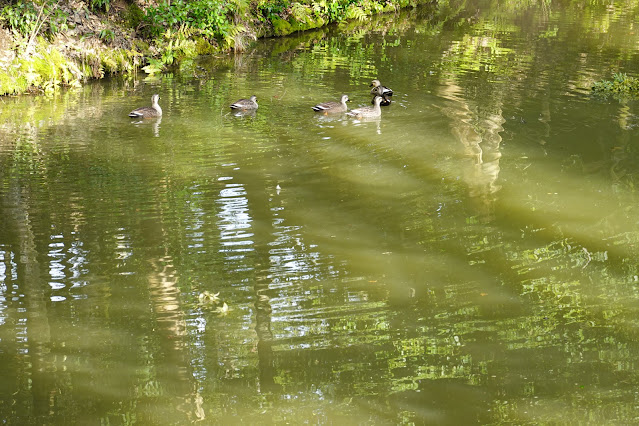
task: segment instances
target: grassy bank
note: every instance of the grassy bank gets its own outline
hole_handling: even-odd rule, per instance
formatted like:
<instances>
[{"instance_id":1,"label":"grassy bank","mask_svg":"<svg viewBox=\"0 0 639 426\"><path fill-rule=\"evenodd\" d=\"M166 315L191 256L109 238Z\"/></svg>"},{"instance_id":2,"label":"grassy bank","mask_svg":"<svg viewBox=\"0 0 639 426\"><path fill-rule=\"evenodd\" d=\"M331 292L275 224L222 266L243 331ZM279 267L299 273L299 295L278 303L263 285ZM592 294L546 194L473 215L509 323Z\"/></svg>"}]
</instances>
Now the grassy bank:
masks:
<instances>
[{"instance_id":1,"label":"grassy bank","mask_svg":"<svg viewBox=\"0 0 639 426\"><path fill-rule=\"evenodd\" d=\"M402 8L415 6L433 0L304 0L300 2L288 0L97 0L25 1L0 2L0 95L18 94L33 91L53 91L62 85L78 86L87 80L117 73L137 73L140 69L149 74L159 73L201 55L245 50L252 41L262 37L281 36L347 20L365 20L373 14L396 11Z\"/></svg>"}]
</instances>

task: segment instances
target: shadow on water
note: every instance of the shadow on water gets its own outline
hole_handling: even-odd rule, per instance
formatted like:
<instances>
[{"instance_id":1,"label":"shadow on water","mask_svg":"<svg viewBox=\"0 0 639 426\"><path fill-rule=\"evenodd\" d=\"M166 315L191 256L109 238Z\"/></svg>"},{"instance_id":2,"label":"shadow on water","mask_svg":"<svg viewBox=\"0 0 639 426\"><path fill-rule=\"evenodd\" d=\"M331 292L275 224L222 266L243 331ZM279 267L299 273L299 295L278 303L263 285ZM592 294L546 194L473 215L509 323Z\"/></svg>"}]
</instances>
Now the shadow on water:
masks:
<instances>
[{"instance_id":1,"label":"shadow on water","mask_svg":"<svg viewBox=\"0 0 639 426\"><path fill-rule=\"evenodd\" d=\"M146 81L115 78L50 97L6 99L0 112L0 261L0 417L13 424L94 424L283 423L288 422L449 424L623 422L637 417L635 387L637 248L636 197L636 103L590 99L587 87L615 66L626 73L636 68L636 35L628 31L639 11L639 2L620 4L506 3L498 11L481 2L455 2L260 42L254 50L229 58L204 58L190 69ZM373 121L315 114L310 106L348 93L351 109L370 104L370 81L376 77L394 90L393 102ZM126 117L132 105L147 101L151 93L160 93L163 118L135 123ZM260 109L237 118L228 108L233 101L256 94ZM217 294L217 300L202 303L202 294Z\"/></svg>"}]
</instances>

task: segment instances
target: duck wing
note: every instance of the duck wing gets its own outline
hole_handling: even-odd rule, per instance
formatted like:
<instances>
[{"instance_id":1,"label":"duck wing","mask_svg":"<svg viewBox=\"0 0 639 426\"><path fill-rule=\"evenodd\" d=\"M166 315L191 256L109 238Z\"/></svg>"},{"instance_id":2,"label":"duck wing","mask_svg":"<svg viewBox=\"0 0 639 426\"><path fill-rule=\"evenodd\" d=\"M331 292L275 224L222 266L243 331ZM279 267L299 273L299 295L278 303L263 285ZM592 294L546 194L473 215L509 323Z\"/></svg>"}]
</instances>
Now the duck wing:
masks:
<instances>
[{"instance_id":1,"label":"duck wing","mask_svg":"<svg viewBox=\"0 0 639 426\"><path fill-rule=\"evenodd\" d=\"M343 108L342 104L338 102L334 102L332 101L330 102L326 102L315 105L316 106L311 107L314 111L319 112L334 110L337 110Z\"/></svg>"},{"instance_id":2,"label":"duck wing","mask_svg":"<svg viewBox=\"0 0 639 426\"><path fill-rule=\"evenodd\" d=\"M141 107L131 111L128 115L129 117L138 118L149 117L153 117L158 115L158 113L154 108L150 107Z\"/></svg>"}]
</instances>

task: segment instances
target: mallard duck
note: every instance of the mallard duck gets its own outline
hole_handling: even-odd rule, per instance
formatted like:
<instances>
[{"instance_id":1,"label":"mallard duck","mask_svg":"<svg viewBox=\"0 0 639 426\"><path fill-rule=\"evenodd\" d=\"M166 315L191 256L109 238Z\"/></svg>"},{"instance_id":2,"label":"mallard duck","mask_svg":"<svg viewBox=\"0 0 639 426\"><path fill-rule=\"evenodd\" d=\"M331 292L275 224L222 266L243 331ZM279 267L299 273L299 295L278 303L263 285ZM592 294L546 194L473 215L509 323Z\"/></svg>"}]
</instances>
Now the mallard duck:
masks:
<instances>
[{"instance_id":1,"label":"mallard duck","mask_svg":"<svg viewBox=\"0 0 639 426\"><path fill-rule=\"evenodd\" d=\"M345 114L358 118L375 118L381 116L381 110L380 105L384 98L380 96L376 96L374 99L374 107L363 107L349 111Z\"/></svg>"},{"instance_id":2,"label":"mallard duck","mask_svg":"<svg viewBox=\"0 0 639 426\"><path fill-rule=\"evenodd\" d=\"M159 99L159 94L153 94L151 100L152 98L152 105L149 107L141 107L134 110L129 113L128 116L134 118L147 118L162 117L162 110L158 103Z\"/></svg>"},{"instance_id":3,"label":"mallard duck","mask_svg":"<svg viewBox=\"0 0 639 426\"><path fill-rule=\"evenodd\" d=\"M341 98L340 102L331 101L318 104L312 107L313 110L317 112L321 112L325 114L332 113L338 113L347 111L347 107L346 102L349 102L349 97L344 94Z\"/></svg>"},{"instance_id":4,"label":"mallard duck","mask_svg":"<svg viewBox=\"0 0 639 426\"><path fill-rule=\"evenodd\" d=\"M248 99L240 99L234 103L230 105L231 110L232 109L241 110L253 110L258 109L257 97L256 96L252 96Z\"/></svg>"},{"instance_id":5,"label":"mallard duck","mask_svg":"<svg viewBox=\"0 0 639 426\"><path fill-rule=\"evenodd\" d=\"M380 104L382 106L387 106L391 104L390 96L392 95L392 90L390 95L384 93L384 89L388 89L380 85L375 87L370 91L373 95L373 97L370 104L374 104L375 100L375 97L380 96L382 97L382 100Z\"/></svg>"},{"instance_id":6,"label":"mallard duck","mask_svg":"<svg viewBox=\"0 0 639 426\"><path fill-rule=\"evenodd\" d=\"M374 95L380 95L389 97L393 95L393 91L390 88L383 86L379 80L376 79L371 82L370 86L374 88L372 89L371 90L371 94ZM381 90L381 93L377 93L380 91L378 90ZM377 90L378 87L382 89L378 89Z\"/></svg>"}]
</instances>

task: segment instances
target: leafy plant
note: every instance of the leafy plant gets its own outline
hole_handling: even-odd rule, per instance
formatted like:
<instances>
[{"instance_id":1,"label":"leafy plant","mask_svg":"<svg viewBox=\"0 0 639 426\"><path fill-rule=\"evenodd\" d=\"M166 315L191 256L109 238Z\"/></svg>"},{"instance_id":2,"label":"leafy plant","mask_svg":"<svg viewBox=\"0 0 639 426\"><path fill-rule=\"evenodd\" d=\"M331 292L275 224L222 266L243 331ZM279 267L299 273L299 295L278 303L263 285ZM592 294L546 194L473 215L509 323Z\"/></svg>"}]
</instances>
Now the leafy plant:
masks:
<instances>
[{"instance_id":1,"label":"leafy plant","mask_svg":"<svg viewBox=\"0 0 639 426\"><path fill-rule=\"evenodd\" d=\"M100 11L108 12L110 8L111 2L110 0L90 0L89 5L90 9L97 12Z\"/></svg>"},{"instance_id":2,"label":"leafy plant","mask_svg":"<svg viewBox=\"0 0 639 426\"><path fill-rule=\"evenodd\" d=\"M107 43L111 43L114 39L115 35L112 30L108 29L103 29L99 31L98 36L101 40Z\"/></svg>"},{"instance_id":3,"label":"leafy plant","mask_svg":"<svg viewBox=\"0 0 639 426\"><path fill-rule=\"evenodd\" d=\"M52 36L60 32L66 31L68 28L67 22L68 18L68 14L55 6L53 10L50 17L45 24L48 24L48 31Z\"/></svg>"},{"instance_id":4,"label":"leafy plant","mask_svg":"<svg viewBox=\"0 0 639 426\"><path fill-rule=\"evenodd\" d=\"M36 28L38 24L37 23L38 12L32 2L24 3L20 2L14 5L8 5L4 7L0 13L2 19L10 29L24 36L31 34Z\"/></svg>"},{"instance_id":5,"label":"leafy plant","mask_svg":"<svg viewBox=\"0 0 639 426\"><path fill-rule=\"evenodd\" d=\"M635 96L639 96L639 79L629 76L624 73L615 73L611 81L609 80L603 80L593 83L592 90L594 94L605 97L610 96L621 98Z\"/></svg>"},{"instance_id":6,"label":"leafy plant","mask_svg":"<svg viewBox=\"0 0 639 426\"><path fill-rule=\"evenodd\" d=\"M197 44L193 37L194 30L183 24L178 31L166 30L162 37L155 42L160 52L159 58L150 58L147 66L143 67L144 71L150 74L154 74L165 70L167 66L171 65L175 62L194 57L197 55Z\"/></svg>"},{"instance_id":7,"label":"leafy plant","mask_svg":"<svg viewBox=\"0 0 639 426\"><path fill-rule=\"evenodd\" d=\"M303 4L296 2L292 4L290 12L294 19L300 22L305 22L309 16L310 12L310 8Z\"/></svg>"},{"instance_id":8,"label":"leafy plant","mask_svg":"<svg viewBox=\"0 0 639 426\"><path fill-rule=\"evenodd\" d=\"M275 17L280 15L288 8L289 4L284 0L260 0L257 5L258 13L264 18L271 20Z\"/></svg>"},{"instance_id":9,"label":"leafy plant","mask_svg":"<svg viewBox=\"0 0 639 426\"><path fill-rule=\"evenodd\" d=\"M183 0L175 0L170 5L166 4L162 4L156 7L151 7L147 9L147 14L145 18L145 30L150 37L158 37L167 29L177 29L183 26L190 28L199 30L199 33L212 39L223 40L231 33L234 26L227 15L225 4L218 0L196 0L188 3Z\"/></svg>"},{"instance_id":10,"label":"leafy plant","mask_svg":"<svg viewBox=\"0 0 639 426\"><path fill-rule=\"evenodd\" d=\"M317 16L325 16L329 22L338 22L346 18L346 12L351 4L357 4L356 0L320 0L314 2L312 6L314 11Z\"/></svg>"},{"instance_id":11,"label":"leafy plant","mask_svg":"<svg viewBox=\"0 0 639 426\"><path fill-rule=\"evenodd\" d=\"M150 58L149 60L149 64L141 68L148 74L152 74L151 75L162 72L165 68L164 64L161 60L157 59Z\"/></svg>"},{"instance_id":12,"label":"leafy plant","mask_svg":"<svg viewBox=\"0 0 639 426\"><path fill-rule=\"evenodd\" d=\"M354 5L350 5L346 12L345 17L347 19L356 19L360 21L364 21L367 17L366 13L363 9L359 7Z\"/></svg>"},{"instance_id":13,"label":"leafy plant","mask_svg":"<svg viewBox=\"0 0 639 426\"><path fill-rule=\"evenodd\" d=\"M39 10L33 2L20 2L4 6L0 12L0 20L4 21L6 27L18 34L24 37L29 37L34 39L36 35L42 32L48 36L52 36L59 32L67 29L67 21L68 15L64 12L54 3L43 3Z\"/></svg>"}]
</instances>

